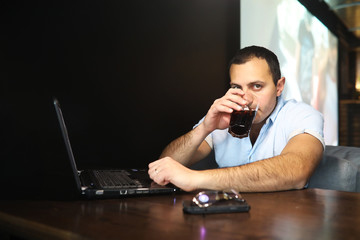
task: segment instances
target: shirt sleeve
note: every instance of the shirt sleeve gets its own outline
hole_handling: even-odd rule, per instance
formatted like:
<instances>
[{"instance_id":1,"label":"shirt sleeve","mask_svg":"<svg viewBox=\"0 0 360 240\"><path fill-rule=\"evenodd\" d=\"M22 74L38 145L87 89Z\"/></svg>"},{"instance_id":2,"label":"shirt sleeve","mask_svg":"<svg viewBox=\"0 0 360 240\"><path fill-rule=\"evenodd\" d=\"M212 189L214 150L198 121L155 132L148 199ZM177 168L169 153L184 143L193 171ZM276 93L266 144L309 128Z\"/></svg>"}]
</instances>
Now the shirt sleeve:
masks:
<instances>
[{"instance_id":1,"label":"shirt sleeve","mask_svg":"<svg viewBox=\"0 0 360 240\"><path fill-rule=\"evenodd\" d=\"M309 105L305 104L306 103L301 103L296 107L289 110L288 127L288 140L299 134L306 133L311 135L318 139L322 144L325 150L325 144L323 130L324 124L323 115L318 111Z\"/></svg>"},{"instance_id":2,"label":"shirt sleeve","mask_svg":"<svg viewBox=\"0 0 360 240\"><path fill-rule=\"evenodd\" d=\"M318 132L311 129L305 129L301 130L300 129L293 131L289 136L289 140L293 137L300 134L305 133L309 134L317 138L322 144L324 149L325 149L325 143L324 139Z\"/></svg>"}]
</instances>

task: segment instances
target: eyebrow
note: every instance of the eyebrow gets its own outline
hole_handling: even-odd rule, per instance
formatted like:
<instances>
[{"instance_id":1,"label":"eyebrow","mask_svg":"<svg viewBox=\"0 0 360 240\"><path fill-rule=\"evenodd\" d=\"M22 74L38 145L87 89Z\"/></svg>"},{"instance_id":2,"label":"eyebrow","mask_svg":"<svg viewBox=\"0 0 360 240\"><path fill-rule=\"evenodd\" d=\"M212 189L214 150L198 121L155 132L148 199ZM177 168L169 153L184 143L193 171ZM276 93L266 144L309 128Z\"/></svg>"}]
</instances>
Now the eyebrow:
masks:
<instances>
[{"instance_id":1,"label":"eyebrow","mask_svg":"<svg viewBox=\"0 0 360 240\"><path fill-rule=\"evenodd\" d=\"M264 84L265 82L260 80L257 80L253 81L247 84L248 85L260 84ZM238 87L242 86L238 84L233 82L230 82L230 85L240 86Z\"/></svg>"},{"instance_id":2,"label":"eyebrow","mask_svg":"<svg viewBox=\"0 0 360 240\"><path fill-rule=\"evenodd\" d=\"M251 84L265 84L265 82L260 80L257 80L250 83Z\"/></svg>"}]
</instances>

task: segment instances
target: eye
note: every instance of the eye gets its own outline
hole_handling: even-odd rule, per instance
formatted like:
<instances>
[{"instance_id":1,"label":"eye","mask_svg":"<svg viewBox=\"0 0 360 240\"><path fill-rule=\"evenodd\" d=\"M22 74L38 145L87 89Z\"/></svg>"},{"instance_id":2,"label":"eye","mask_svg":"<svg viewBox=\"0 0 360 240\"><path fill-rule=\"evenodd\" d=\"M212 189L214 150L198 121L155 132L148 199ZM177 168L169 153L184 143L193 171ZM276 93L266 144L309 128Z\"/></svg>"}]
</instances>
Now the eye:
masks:
<instances>
[{"instance_id":1,"label":"eye","mask_svg":"<svg viewBox=\"0 0 360 240\"><path fill-rule=\"evenodd\" d=\"M242 88L238 85L231 85L230 87L234 89L240 89Z\"/></svg>"},{"instance_id":2,"label":"eye","mask_svg":"<svg viewBox=\"0 0 360 240\"><path fill-rule=\"evenodd\" d=\"M260 90L262 87L262 85L260 84L254 84L253 87L255 90Z\"/></svg>"}]
</instances>

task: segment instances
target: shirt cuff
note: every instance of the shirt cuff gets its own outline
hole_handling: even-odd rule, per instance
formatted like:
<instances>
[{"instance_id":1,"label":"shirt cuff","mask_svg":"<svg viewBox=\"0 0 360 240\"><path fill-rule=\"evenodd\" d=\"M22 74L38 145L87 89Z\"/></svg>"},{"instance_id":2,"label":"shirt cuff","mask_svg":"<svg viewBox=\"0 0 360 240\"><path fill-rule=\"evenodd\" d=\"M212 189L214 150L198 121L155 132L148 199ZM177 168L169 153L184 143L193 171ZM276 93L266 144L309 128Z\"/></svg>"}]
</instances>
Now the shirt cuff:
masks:
<instances>
[{"instance_id":1,"label":"shirt cuff","mask_svg":"<svg viewBox=\"0 0 360 240\"><path fill-rule=\"evenodd\" d=\"M207 142L211 149L213 149L213 143L212 138L210 133L205 139L206 143Z\"/></svg>"}]
</instances>

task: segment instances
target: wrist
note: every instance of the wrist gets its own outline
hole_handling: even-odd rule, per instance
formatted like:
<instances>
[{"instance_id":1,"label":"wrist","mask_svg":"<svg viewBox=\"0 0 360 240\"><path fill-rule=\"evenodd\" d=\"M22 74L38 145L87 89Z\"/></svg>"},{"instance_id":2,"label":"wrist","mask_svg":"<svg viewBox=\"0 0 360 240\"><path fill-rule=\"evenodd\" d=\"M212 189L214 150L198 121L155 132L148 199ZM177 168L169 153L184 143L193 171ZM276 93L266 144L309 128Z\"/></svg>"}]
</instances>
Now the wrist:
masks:
<instances>
[{"instance_id":1,"label":"wrist","mask_svg":"<svg viewBox=\"0 0 360 240\"><path fill-rule=\"evenodd\" d=\"M193 175L196 177L193 180L195 184L196 189L206 189L217 190L213 184L214 178L211 177L211 171L209 170L200 170L195 172L197 173Z\"/></svg>"},{"instance_id":2,"label":"wrist","mask_svg":"<svg viewBox=\"0 0 360 240\"><path fill-rule=\"evenodd\" d=\"M204 123L205 122L201 122L194 130L198 136L200 136L204 139L213 131L209 131L206 127Z\"/></svg>"}]
</instances>

